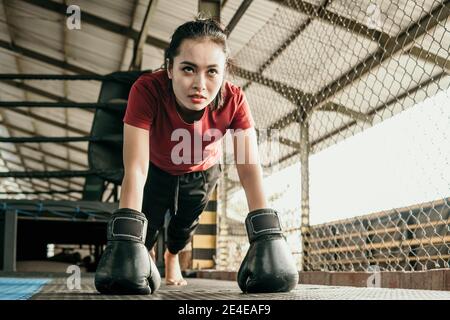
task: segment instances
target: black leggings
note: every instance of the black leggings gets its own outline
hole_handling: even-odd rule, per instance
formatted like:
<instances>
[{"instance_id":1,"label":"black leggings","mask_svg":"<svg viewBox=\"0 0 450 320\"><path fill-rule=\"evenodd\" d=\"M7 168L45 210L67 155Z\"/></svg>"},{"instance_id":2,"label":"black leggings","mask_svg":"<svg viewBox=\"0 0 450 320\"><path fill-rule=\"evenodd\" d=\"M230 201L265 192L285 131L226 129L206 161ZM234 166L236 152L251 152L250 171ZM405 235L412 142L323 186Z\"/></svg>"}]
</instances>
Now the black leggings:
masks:
<instances>
[{"instance_id":1,"label":"black leggings","mask_svg":"<svg viewBox=\"0 0 450 320\"><path fill-rule=\"evenodd\" d=\"M170 253L175 254L181 250L190 242L199 222L199 217L207 205L210 196L220 176L221 170L220 164L217 164L206 170L188 173L177 176L172 175L164 171L150 163L148 175L144 190L142 211L146 216L148 220L148 226L145 246L150 250L156 242L159 231L163 227L166 213L168 209L171 215L167 231L167 247Z\"/></svg>"}]
</instances>

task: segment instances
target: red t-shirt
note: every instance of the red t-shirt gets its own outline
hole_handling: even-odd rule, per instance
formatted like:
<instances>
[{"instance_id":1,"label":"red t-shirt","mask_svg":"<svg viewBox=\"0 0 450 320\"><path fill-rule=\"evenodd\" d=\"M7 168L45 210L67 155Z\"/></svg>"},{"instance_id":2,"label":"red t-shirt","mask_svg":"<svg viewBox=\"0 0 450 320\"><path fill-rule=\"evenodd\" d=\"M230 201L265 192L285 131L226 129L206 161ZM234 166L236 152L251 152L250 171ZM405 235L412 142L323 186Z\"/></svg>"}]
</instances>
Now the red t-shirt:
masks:
<instances>
[{"instance_id":1,"label":"red t-shirt","mask_svg":"<svg viewBox=\"0 0 450 320\"><path fill-rule=\"evenodd\" d=\"M212 112L209 107L205 108L202 118L192 124L185 123L176 110L175 97L166 71L162 70L152 73L145 73L138 78L130 90L126 113L123 119L124 123L150 131L150 161L161 169L173 175L179 175L190 172L206 170L215 164L220 160L220 149L221 139L225 134L227 129L242 130L254 127L254 121L251 115L249 107L243 91L238 87L227 81L225 82L223 95L224 101L222 108Z\"/></svg>"}]
</instances>

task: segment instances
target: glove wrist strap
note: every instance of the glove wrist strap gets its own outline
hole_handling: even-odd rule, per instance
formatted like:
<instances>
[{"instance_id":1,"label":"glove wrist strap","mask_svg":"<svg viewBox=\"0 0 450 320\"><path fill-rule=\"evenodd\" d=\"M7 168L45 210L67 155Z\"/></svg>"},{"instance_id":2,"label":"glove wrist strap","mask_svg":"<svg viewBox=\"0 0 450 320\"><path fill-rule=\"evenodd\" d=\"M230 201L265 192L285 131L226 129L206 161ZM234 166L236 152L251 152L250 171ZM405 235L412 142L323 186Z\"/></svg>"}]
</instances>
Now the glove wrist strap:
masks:
<instances>
[{"instance_id":1,"label":"glove wrist strap","mask_svg":"<svg viewBox=\"0 0 450 320\"><path fill-rule=\"evenodd\" d=\"M120 209L115 211L108 223L107 230L107 240L110 241L120 240L133 241L143 243L145 242L147 229L147 220L144 214L138 211L131 209Z\"/></svg>"},{"instance_id":2,"label":"glove wrist strap","mask_svg":"<svg viewBox=\"0 0 450 320\"><path fill-rule=\"evenodd\" d=\"M282 231L278 215L276 211L271 209L261 209L250 212L248 215L245 222L248 236L251 243L262 236L271 235L282 235Z\"/></svg>"}]
</instances>

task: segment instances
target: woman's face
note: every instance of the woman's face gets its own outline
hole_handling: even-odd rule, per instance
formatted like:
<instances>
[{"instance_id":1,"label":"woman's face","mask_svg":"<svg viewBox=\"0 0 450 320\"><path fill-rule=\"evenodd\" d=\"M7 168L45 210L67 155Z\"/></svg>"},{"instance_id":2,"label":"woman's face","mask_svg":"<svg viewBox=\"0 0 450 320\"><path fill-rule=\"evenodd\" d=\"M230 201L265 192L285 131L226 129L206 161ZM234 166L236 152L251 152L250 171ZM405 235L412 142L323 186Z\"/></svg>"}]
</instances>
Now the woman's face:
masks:
<instances>
[{"instance_id":1,"label":"woman's face","mask_svg":"<svg viewBox=\"0 0 450 320\"><path fill-rule=\"evenodd\" d=\"M179 48L179 54L174 58L173 65L168 68L168 75L172 82L174 93L177 101L180 106L192 111L200 111L210 104L216 96L223 82L225 69L226 57L221 46L208 39L202 40L197 40L187 39L182 42Z\"/></svg>"}]
</instances>

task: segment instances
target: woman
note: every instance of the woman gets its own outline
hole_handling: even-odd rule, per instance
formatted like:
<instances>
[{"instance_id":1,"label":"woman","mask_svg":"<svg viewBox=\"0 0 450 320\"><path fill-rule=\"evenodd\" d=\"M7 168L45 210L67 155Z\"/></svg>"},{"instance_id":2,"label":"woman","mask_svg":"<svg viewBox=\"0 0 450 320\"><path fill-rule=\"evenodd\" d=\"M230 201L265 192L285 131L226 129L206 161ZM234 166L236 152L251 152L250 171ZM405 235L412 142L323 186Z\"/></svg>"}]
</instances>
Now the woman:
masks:
<instances>
[{"instance_id":1,"label":"woman","mask_svg":"<svg viewBox=\"0 0 450 320\"><path fill-rule=\"evenodd\" d=\"M190 21L182 25L176 30L165 53L165 70L141 76L136 82L131 90L126 114L124 120L124 160L125 172L119 206L138 210L142 210L149 220L146 247L152 249L157 237L158 232L163 225L166 211L170 209L172 216L168 226L167 249L164 256L166 268L166 283L177 285L187 284L181 274L178 258L178 253L190 240L198 223L198 217L204 209L220 174L220 151L219 141L205 139L204 133L213 128L218 129L224 135L227 129L254 131L254 124L249 107L241 89L224 80L230 65L230 54L224 29L217 23L210 19ZM250 210L266 207L266 203L263 193L261 167L256 165L238 165L238 173L246 193ZM191 156L172 152L181 141L174 139L173 131L184 128L192 137L202 141L195 146L192 142ZM249 143L247 153L256 152L257 148L254 132L248 136ZM144 184L148 172L148 180L144 188ZM194 160L194 155L203 155ZM179 156L186 160L180 163ZM185 148L183 152L188 153L189 149ZM194 147L202 148L201 152Z\"/></svg>"},{"instance_id":2,"label":"woman","mask_svg":"<svg viewBox=\"0 0 450 320\"><path fill-rule=\"evenodd\" d=\"M132 86L124 119L124 171L119 208L108 228L108 240L120 240L110 244L102 257L96 275L96 285L99 292L112 293L146 293L155 291L159 286L159 276L151 259L144 257L143 240L154 260L154 246L159 231L163 226L167 210L171 215L168 230L167 249L164 254L166 283L172 285L186 285L181 272L177 253L188 244L198 224L199 216L205 208L220 175L220 147L221 139L229 128L234 130L234 152L239 179L245 191L250 212L245 224L252 244L239 272L239 284L243 291L286 291L295 286L298 276L290 254L282 237L278 217L273 210L268 209L262 186L262 170L258 163L256 138L252 116L243 92L240 88L225 80L231 65L226 33L218 23L210 19L199 19L185 23L177 28L165 53L165 69L142 75ZM290 273L286 271L286 265L294 266ZM148 219L146 238L143 230ZM271 260L255 263L255 259ZM140 217L142 211L147 219Z\"/></svg>"}]
</instances>

